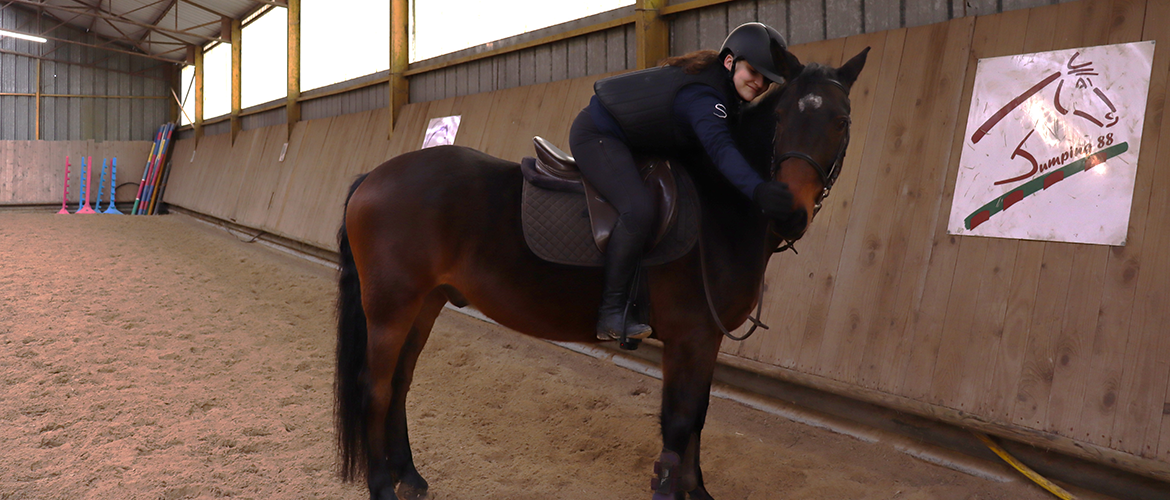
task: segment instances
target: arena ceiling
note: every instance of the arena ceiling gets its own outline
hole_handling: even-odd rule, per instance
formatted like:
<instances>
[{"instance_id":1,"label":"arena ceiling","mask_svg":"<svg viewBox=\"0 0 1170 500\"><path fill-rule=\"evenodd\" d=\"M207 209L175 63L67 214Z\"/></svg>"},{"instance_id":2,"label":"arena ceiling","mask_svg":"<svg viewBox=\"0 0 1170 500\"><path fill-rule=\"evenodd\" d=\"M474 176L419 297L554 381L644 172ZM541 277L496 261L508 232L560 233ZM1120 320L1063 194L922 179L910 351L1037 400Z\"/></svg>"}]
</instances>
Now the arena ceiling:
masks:
<instances>
[{"instance_id":1,"label":"arena ceiling","mask_svg":"<svg viewBox=\"0 0 1170 500\"><path fill-rule=\"evenodd\" d=\"M0 0L0 7L14 5L44 13L41 30L25 28L25 32L32 33L41 32L43 37L67 43L72 41L54 36L54 31L65 26L96 34L104 40L95 44L102 47L145 54L149 56L182 63L188 61L188 46L201 46L211 42L230 42L230 21L234 19L244 20L274 7L287 7L287 0L8 0Z\"/></svg>"}]
</instances>

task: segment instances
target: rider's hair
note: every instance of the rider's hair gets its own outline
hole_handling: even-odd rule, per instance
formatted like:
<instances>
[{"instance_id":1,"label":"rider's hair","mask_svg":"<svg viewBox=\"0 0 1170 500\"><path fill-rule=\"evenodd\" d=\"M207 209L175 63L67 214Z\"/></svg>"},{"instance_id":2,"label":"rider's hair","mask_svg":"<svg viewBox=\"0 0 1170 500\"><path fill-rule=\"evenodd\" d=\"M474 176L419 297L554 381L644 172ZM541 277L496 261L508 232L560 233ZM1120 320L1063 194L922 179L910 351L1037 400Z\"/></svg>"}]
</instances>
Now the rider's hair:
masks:
<instances>
[{"instance_id":1,"label":"rider's hair","mask_svg":"<svg viewBox=\"0 0 1170 500\"><path fill-rule=\"evenodd\" d=\"M719 62L719 53L713 50L699 50L680 56L670 57L661 61L660 66L673 66L682 67L687 74L697 74L701 72L711 65Z\"/></svg>"}]
</instances>

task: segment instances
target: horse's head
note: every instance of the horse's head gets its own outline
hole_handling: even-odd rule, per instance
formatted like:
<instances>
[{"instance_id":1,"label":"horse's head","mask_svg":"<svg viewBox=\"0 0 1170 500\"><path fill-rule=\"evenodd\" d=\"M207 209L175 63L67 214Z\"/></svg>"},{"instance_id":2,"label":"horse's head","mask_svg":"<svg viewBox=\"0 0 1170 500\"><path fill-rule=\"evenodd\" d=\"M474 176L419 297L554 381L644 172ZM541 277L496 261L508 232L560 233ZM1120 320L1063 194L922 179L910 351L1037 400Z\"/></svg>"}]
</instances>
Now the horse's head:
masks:
<instances>
[{"instance_id":1,"label":"horse's head","mask_svg":"<svg viewBox=\"0 0 1170 500\"><path fill-rule=\"evenodd\" d=\"M795 209L793 216L785 220L772 221L772 231L788 242L801 238L830 191L840 172L849 142L851 121L849 92L865 63L869 47L838 68L816 64L802 65L793 54L785 52L776 56L786 58L783 66L791 76L784 85L757 102L755 115L774 121L775 127L762 126L763 130L773 131L768 177L786 183L794 195Z\"/></svg>"}]
</instances>

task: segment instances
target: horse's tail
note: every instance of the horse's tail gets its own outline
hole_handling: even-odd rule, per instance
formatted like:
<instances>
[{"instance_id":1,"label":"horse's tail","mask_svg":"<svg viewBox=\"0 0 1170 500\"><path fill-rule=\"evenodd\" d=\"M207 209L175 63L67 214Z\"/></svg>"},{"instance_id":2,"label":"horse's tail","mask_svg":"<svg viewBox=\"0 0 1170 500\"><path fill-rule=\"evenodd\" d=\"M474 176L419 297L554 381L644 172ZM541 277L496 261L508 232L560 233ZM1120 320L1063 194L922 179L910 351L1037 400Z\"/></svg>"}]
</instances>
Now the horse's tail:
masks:
<instances>
[{"instance_id":1,"label":"horse's tail","mask_svg":"<svg viewBox=\"0 0 1170 500\"><path fill-rule=\"evenodd\" d=\"M335 393L335 423L340 464L340 478L348 483L364 476L366 472L365 450L367 441L365 418L367 401L365 380L367 331L366 319L362 305L359 278L353 257L343 215L343 220L338 234L340 257L339 261L340 271L338 280L337 317L338 324L336 354ZM368 174L358 178L351 187L346 198L346 207L355 190L366 178Z\"/></svg>"}]
</instances>

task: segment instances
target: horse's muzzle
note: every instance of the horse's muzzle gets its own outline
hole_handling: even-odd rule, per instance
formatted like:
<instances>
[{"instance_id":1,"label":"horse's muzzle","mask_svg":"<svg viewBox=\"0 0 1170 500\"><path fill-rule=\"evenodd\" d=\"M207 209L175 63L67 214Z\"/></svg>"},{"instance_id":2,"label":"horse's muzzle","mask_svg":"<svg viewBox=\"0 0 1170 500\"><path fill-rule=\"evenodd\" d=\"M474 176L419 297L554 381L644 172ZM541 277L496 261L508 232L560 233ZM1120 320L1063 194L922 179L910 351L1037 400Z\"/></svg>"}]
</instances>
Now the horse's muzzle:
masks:
<instances>
[{"instance_id":1,"label":"horse's muzzle","mask_svg":"<svg viewBox=\"0 0 1170 500\"><path fill-rule=\"evenodd\" d=\"M810 218L807 211L803 208L797 208L791 215L786 218L773 220L773 231L787 241L794 241L800 239L807 229L810 222Z\"/></svg>"}]
</instances>

